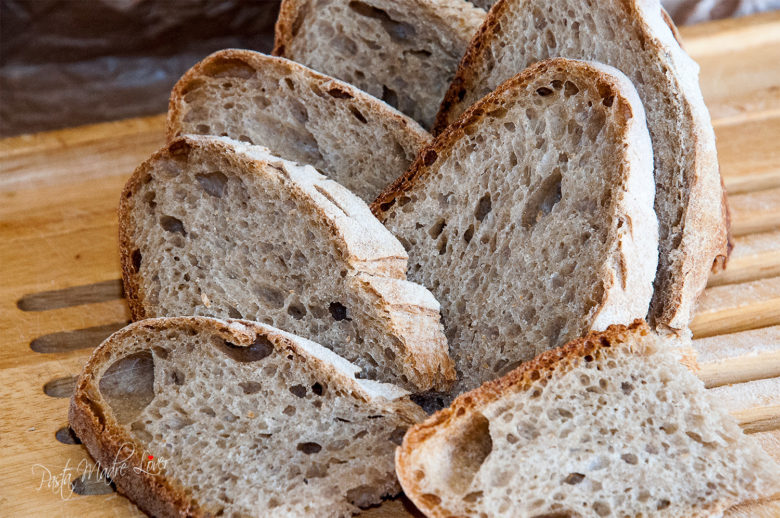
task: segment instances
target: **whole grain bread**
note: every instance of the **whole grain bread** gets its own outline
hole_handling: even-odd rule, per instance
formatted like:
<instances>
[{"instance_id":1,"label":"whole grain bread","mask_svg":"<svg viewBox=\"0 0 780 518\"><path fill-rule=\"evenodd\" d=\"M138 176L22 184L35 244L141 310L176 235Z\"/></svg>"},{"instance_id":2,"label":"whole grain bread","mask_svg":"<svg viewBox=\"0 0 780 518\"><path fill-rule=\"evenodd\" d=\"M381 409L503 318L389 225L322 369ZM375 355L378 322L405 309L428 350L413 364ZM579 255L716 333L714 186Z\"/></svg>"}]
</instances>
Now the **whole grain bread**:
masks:
<instances>
[{"instance_id":1,"label":"whole grain bread","mask_svg":"<svg viewBox=\"0 0 780 518\"><path fill-rule=\"evenodd\" d=\"M445 329L460 378L452 393L471 389L512 369L517 364L592 330L602 330L612 323L628 323L647 314L657 257L657 225L653 207L652 151L642 106L630 81L619 71L603 65L557 58L532 65L477 103L421 153L408 172L387 189L371 208L404 245L410 256L409 278L430 288L441 304Z\"/></svg>"},{"instance_id":2,"label":"whole grain bread","mask_svg":"<svg viewBox=\"0 0 780 518\"><path fill-rule=\"evenodd\" d=\"M118 489L150 515L160 517L198 516L348 516L399 491L393 468L393 452L408 427L425 416L400 387L354 378L359 369L318 344L259 323L198 317L148 319L131 325L110 336L92 355L79 378L71 403L69 418L72 428L102 469L111 476Z\"/></svg>"},{"instance_id":3,"label":"whole grain bread","mask_svg":"<svg viewBox=\"0 0 780 518\"><path fill-rule=\"evenodd\" d=\"M633 81L645 106L655 154L656 210L660 226L659 266L655 282L655 291L649 314L651 324L660 329L684 330L692 317L695 301L705 286L711 269L724 267L730 248L728 237L728 210L718 168L714 133L698 83L698 66L678 44L675 27L657 0L604 0L595 4L578 0L498 0L467 50L438 114L436 128L440 131L464 112L466 108L522 69L539 60L560 56L568 58L598 61L618 68Z\"/></svg>"},{"instance_id":4,"label":"whole grain bread","mask_svg":"<svg viewBox=\"0 0 780 518\"><path fill-rule=\"evenodd\" d=\"M169 142L182 134L204 134L227 137L264 146L277 156L312 166L325 175L343 185L370 204L382 189L406 170L420 148L430 142L430 135L414 121L377 99L347 84L280 57L273 57L247 50L223 50L213 54L194 66L181 78L172 91L168 112L167 133Z\"/></svg>"},{"instance_id":5,"label":"whole grain bread","mask_svg":"<svg viewBox=\"0 0 780 518\"><path fill-rule=\"evenodd\" d=\"M432 126L436 112L470 39L484 19L485 12L464 0L334 0L326 2L318 0L283 0L276 28L274 54L286 57L348 82L385 101L419 122L427 129Z\"/></svg>"},{"instance_id":6,"label":"whole grain bread","mask_svg":"<svg viewBox=\"0 0 780 518\"><path fill-rule=\"evenodd\" d=\"M320 175L312 166L302 166L271 155L267 149L220 137L186 136L174 140L137 169L123 191L119 208L121 261L126 294L134 320L162 316L199 315L256 320L313 339L360 366L365 377L394 382L416 391L445 386L455 377L439 318L439 304L426 289L405 279L407 256L399 242L373 217L367 205L341 185Z\"/></svg>"},{"instance_id":7,"label":"whole grain bread","mask_svg":"<svg viewBox=\"0 0 780 518\"><path fill-rule=\"evenodd\" d=\"M544 353L504 377L458 397L452 405L409 430L396 454L396 469L405 493L428 517L467 516L513 517L522 516L590 517L619 516L710 517L739 502L767 497L780 490L780 467L748 436L744 435L735 421L692 373L679 363L666 343L643 322L636 322L629 327L615 326Z\"/></svg>"}]
</instances>

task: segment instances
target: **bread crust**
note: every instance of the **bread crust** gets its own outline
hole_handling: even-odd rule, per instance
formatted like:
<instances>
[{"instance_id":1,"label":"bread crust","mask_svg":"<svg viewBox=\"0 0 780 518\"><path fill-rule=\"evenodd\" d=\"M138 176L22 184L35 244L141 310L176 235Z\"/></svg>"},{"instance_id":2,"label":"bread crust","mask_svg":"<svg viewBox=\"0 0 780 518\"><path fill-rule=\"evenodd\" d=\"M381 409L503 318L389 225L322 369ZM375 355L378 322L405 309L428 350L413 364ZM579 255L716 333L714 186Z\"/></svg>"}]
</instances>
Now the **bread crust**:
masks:
<instances>
[{"instance_id":1,"label":"bread crust","mask_svg":"<svg viewBox=\"0 0 780 518\"><path fill-rule=\"evenodd\" d=\"M643 320L637 320L628 326L614 325L601 332L592 332L582 338L572 341L561 347L544 352L532 360L522 364L514 370L502 377L484 384L478 388L457 397L448 408L438 411L423 422L415 425L408 430L400 447L396 449L396 471L404 492L426 516L439 518L455 515L454 511L443 508L423 497L409 461L412 452L426 441L440 429L450 427L453 423L469 413L480 409L506 395L526 391L538 383L540 379L549 379L554 371L567 371L577 359L590 355L596 359L600 352L615 345L622 346L629 334L636 332L643 336L652 332Z\"/></svg>"},{"instance_id":2,"label":"bread crust","mask_svg":"<svg viewBox=\"0 0 780 518\"><path fill-rule=\"evenodd\" d=\"M395 335L402 347L403 367L400 371L408 377L410 384L422 390L447 388L456 377L454 366L448 352L448 346L439 320L438 303L427 291L429 298L422 300L416 286L405 281L406 276L407 256L401 244L373 218L364 204L336 183L320 177L309 183L290 180L288 184L294 196L301 198L316 212L316 216L328 229L344 262L356 271L358 275L375 276L378 281L393 281L393 297L378 296L374 308L379 318L388 325L388 333ZM133 237L134 223L131 216L134 206L134 195L147 180L154 163L158 160L188 153L194 145L226 155L249 174L260 174L260 169L268 166L275 167L272 158L264 149L214 137L185 136L177 138L138 167L127 183L121 195L119 207L119 232L120 260L125 291L132 319L136 321L153 316L147 312L146 295L140 287L140 275L134 264L135 247ZM395 323L411 315L414 319L416 326L402 326ZM369 293L368 283L359 283L363 293ZM353 215L348 217L343 208Z\"/></svg>"},{"instance_id":3,"label":"bread crust","mask_svg":"<svg viewBox=\"0 0 780 518\"><path fill-rule=\"evenodd\" d=\"M644 42L657 53L668 68L676 74L673 78L681 96L678 100L683 106L687 120L693 128L691 157L692 165L686 172L685 182L688 192L688 199L681 225L682 240L673 250L683 259L671 264L667 280L657 278L663 285L657 285L649 315L652 325L659 330L678 331L686 328L692 317L695 301L704 289L711 270L725 267L731 248L729 236L730 221L725 193L719 175L715 146L715 140L709 116L698 86L698 67L685 53L679 44L680 39L675 27L657 0L618 0L627 18L636 21ZM475 35L462 59L455 77L441 105L433 131L434 135L443 132L466 93L478 79L476 72L490 49L491 41L501 30L502 20L517 12L527 11L530 0L498 0Z\"/></svg>"},{"instance_id":4,"label":"bread crust","mask_svg":"<svg viewBox=\"0 0 780 518\"><path fill-rule=\"evenodd\" d=\"M264 74L281 76L294 75L308 84L320 87L323 91L340 90L340 97L326 96L333 106L344 106L345 111L351 103L356 103L362 108L361 112L374 114L381 120L389 122L388 126L397 129L397 134L402 135L408 146L418 149L430 141L432 137L418 123L380 100L347 83L313 70L303 65L278 56L269 56L255 51L238 49L227 49L213 53L189 69L175 85L170 96L166 127L166 138L169 143L182 134L182 124L184 97L189 89L202 78L210 76L209 70L221 62L237 60Z\"/></svg>"},{"instance_id":5,"label":"bread crust","mask_svg":"<svg viewBox=\"0 0 780 518\"><path fill-rule=\"evenodd\" d=\"M614 205L610 210L629 221L630 230L615 238L618 244L616 269L621 271L620 279L610 271L604 273L604 292L594 312L591 329L601 330L616 322L628 322L645 314L652 292L650 282L655 274L656 264L647 258L657 255L657 227L651 199L644 199L653 193L651 163L647 161L652 155L650 141L644 123L644 115L641 103L629 81L616 70L600 64L557 58L536 63L502 84L494 91L472 106L429 145L423 148L409 170L386 189L371 206L372 211L383 223L397 199L424 185L433 165L439 156L446 156L454 145L469 132L469 128L478 124L493 110L497 108L513 90L523 90L539 78L554 72L580 77L612 96L621 113L627 113L624 138L629 141L628 151L621 150L625 155L625 170L621 171L620 182L643 202L632 200L613 201Z\"/></svg>"},{"instance_id":6,"label":"bread crust","mask_svg":"<svg viewBox=\"0 0 780 518\"><path fill-rule=\"evenodd\" d=\"M326 377L335 384L346 388L345 393L393 413L410 423L418 422L426 416L423 411L408 399L408 393L386 384L368 387L366 383L352 377L358 369L341 358L342 365L330 364L326 358L312 353L300 338L255 322L235 320L221 320L204 317L172 317L146 320L131 324L107 338L92 354L78 380L69 408L69 423L92 457L103 467L111 466L124 447L133 447L133 453L124 462L127 469L116 469L111 472L118 491L132 500L142 510L151 516L204 518L214 516L211 512L187 492L178 481L159 472L147 471L143 457L144 445L132 438L117 421L101 394L98 387L101 368L111 361L136 351L119 354L123 339L140 328L161 331L185 327L199 333L206 332L214 333L238 345L251 345L258 335L266 336L277 350L283 349L318 367Z\"/></svg>"}]
</instances>

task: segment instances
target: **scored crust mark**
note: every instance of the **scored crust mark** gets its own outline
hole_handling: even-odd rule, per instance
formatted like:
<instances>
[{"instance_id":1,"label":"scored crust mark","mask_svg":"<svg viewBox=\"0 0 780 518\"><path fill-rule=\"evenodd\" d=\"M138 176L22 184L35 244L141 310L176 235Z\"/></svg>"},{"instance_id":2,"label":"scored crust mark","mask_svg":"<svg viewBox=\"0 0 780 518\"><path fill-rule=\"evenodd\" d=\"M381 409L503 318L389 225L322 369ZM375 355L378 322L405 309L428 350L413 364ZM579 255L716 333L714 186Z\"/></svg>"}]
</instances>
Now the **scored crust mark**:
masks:
<instances>
[{"instance_id":1,"label":"scored crust mark","mask_svg":"<svg viewBox=\"0 0 780 518\"><path fill-rule=\"evenodd\" d=\"M170 142L184 134L226 136L243 142L263 145L280 157L316 167L319 171L342 184L367 201L373 200L377 193L405 170L420 148L430 141L430 135L411 119L377 99L348 84L281 57L274 57L247 50L223 50L213 54L194 66L177 82L170 99L167 126L167 137ZM353 142L352 146L343 146L344 141Z\"/></svg>"},{"instance_id":2,"label":"scored crust mark","mask_svg":"<svg viewBox=\"0 0 780 518\"><path fill-rule=\"evenodd\" d=\"M780 488L780 471L754 441L744 435L731 415L711 399L700 381L677 361L671 345L653 333L643 321L636 321L629 326L613 326L544 353L497 380L458 397L451 406L410 429L396 453L396 469L404 491L427 516L545 516L593 514L600 516L652 514L665 508L674 515L705 516L718 513L739 501L763 498ZM681 453L692 459L691 464L678 462ZM524 488L520 493L505 488ZM546 462L552 456L561 462Z\"/></svg>"},{"instance_id":3,"label":"scored crust mark","mask_svg":"<svg viewBox=\"0 0 780 518\"><path fill-rule=\"evenodd\" d=\"M679 330L688 326L697 296L705 287L710 269L723 268L730 252L728 208L718 169L713 129L698 84L698 68L681 47L676 29L658 1L612 0L594 10L578 2L559 0L550 4L533 0L498 0L472 40L438 113L434 133L440 133L470 105L517 71L539 60L564 54L568 57L595 61L615 66L631 78L648 110L648 124L654 144L657 197L655 206L660 225L660 260L654 296L648 317L652 326L660 330ZM619 31L615 26L615 20L622 20Z\"/></svg>"},{"instance_id":4,"label":"scored crust mark","mask_svg":"<svg viewBox=\"0 0 780 518\"><path fill-rule=\"evenodd\" d=\"M391 457L400 433L425 416L398 388L384 384L366 385L354 378L356 368L318 345L263 325L245 321L220 321L199 316L141 321L114 334L94 352L79 380L69 411L69 422L95 460L108 467L115 458L124 458L128 468L113 475L118 490L132 499L144 511L155 516L214 516L223 512L250 513L261 501L267 512L307 513L306 504L315 500L325 515L349 515L398 491ZM295 432L295 438L274 440L274 435L286 433L275 424L264 430L272 420L319 422L318 432ZM255 481L281 478L273 487L293 481L303 497L296 498ZM292 448L285 459L301 469L288 473L278 470L279 449ZM232 350L262 348L262 355L250 353L252 366L245 365L246 358L234 359ZM219 384L228 398L203 393L199 384ZM224 458L225 448L233 452L237 462L215 463L207 459ZM249 485L234 481L229 484L203 484L205 480L253 480ZM375 470L358 475L367 458L371 459ZM302 398L291 394L294 385L305 389ZM214 435L208 443L193 447L203 436ZM335 424L329 416L333 414L349 417ZM165 464L153 464L147 456L165 460Z\"/></svg>"},{"instance_id":5,"label":"scored crust mark","mask_svg":"<svg viewBox=\"0 0 780 518\"><path fill-rule=\"evenodd\" d=\"M411 168L372 203L372 211L402 241L410 256L409 278L430 288L441 304L447 337L461 378L452 395L503 373L517 363L590 330L645 316L651 296L657 250L657 229L652 208L652 156L641 104L628 79L610 67L559 58L536 64L509 80L468 110L420 153ZM576 283L570 282L576 272L580 277Z\"/></svg>"},{"instance_id":6,"label":"scored crust mark","mask_svg":"<svg viewBox=\"0 0 780 518\"><path fill-rule=\"evenodd\" d=\"M427 129L431 126L438 106L457 67L458 62L472 35L485 17L484 11L463 0L443 0L431 3L414 1L380 2L373 0L338 0L326 3L309 0L284 0L275 29L274 55L283 56L334 76L354 85L407 114ZM340 20L337 27L333 20Z\"/></svg>"},{"instance_id":7,"label":"scored crust mark","mask_svg":"<svg viewBox=\"0 0 780 518\"><path fill-rule=\"evenodd\" d=\"M406 255L401 244L371 215L367 206L344 188L316 173L314 169L280 159L260 148L225 139L192 136L177 139L140 166L127 185L120 204L120 249L124 280L133 317L199 314L224 318L246 318L263 321L315 339L359 364L365 377L396 382L412 390L444 389L456 377L439 320L438 304L427 290L405 280Z\"/></svg>"}]
</instances>

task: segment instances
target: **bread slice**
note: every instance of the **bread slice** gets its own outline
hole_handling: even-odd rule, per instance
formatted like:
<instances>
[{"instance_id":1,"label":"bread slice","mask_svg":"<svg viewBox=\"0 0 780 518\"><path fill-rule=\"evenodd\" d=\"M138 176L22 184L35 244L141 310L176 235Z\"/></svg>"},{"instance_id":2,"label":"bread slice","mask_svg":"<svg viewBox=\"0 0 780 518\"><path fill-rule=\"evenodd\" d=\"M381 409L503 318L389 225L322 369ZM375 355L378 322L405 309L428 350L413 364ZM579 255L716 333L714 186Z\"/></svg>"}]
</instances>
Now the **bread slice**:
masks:
<instances>
[{"instance_id":1,"label":"bread slice","mask_svg":"<svg viewBox=\"0 0 780 518\"><path fill-rule=\"evenodd\" d=\"M711 269L724 267L730 248L728 241L728 210L719 174L714 134L698 83L698 66L683 50L676 39L676 28L657 0L603 0L594 5L577 0L499 0L470 44L437 117L438 131L455 120L466 108L507 79L536 61L557 56L602 62L618 68L633 81L644 104L655 153L656 209L660 230L659 265L649 317L651 324L660 329L684 329L690 323L696 299L705 286Z\"/></svg>"},{"instance_id":2,"label":"bread slice","mask_svg":"<svg viewBox=\"0 0 780 518\"><path fill-rule=\"evenodd\" d=\"M266 147L277 156L313 166L330 178L340 183L369 203L374 200L382 189L406 170L420 148L430 141L431 136L415 122L382 102L347 84L285 59L246 50L223 50L213 54L194 66L181 78L172 91L168 113L167 134L169 141L183 134L205 134L228 137Z\"/></svg>"},{"instance_id":3,"label":"bread slice","mask_svg":"<svg viewBox=\"0 0 780 518\"><path fill-rule=\"evenodd\" d=\"M79 379L70 407L69 422L94 459L109 472L118 489L151 516L347 516L400 490L394 475L393 452L408 427L425 416L400 387L355 378L358 368L318 344L261 324L236 320L227 321L201 317L149 319L130 325L111 336L94 352Z\"/></svg>"},{"instance_id":4,"label":"bread slice","mask_svg":"<svg viewBox=\"0 0 780 518\"><path fill-rule=\"evenodd\" d=\"M311 0L283 0L276 28L274 54L286 57L353 84L374 96L382 99L419 122L427 129L432 126L436 112L453 77L459 62L471 38L484 19L486 13L464 0L334 0L327 2Z\"/></svg>"},{"instance_id":5,"label":"bread slice","mask_svg":"<svg viewBox=\"0 0 780 518\"><path fill-rule=\"evenodd\" d=\"M539 62L502 85L478 103L422 151L408 172L389 187L371 208L407 248L410 258L409 278L430 288L441 304L445 330L460 379L453 393L471 389L512 369L518 363L593 330L602 330L612 323L629 323L645 316L650 301L657 254L657 224L653 209L652 151L641 104L631 83L617 70L602 65L562 59Z\"/></svg>"},{"instance_id":6,"label":"bread slice","mask_svg":"<svg viewBox=\"0 0 780 518\"><path fill-rule=\"evenodd\" d=\"M252 319L313 339L360 366L365 377L396 382L414 391L446 386L454 373L441 326L438 303L426 289L405 279L407 256L399 242L373 217L367 205L345 188L317 173L311 166L302 166L271 155L267 149L219 137L187 136L174 140L137 169L123 191L119 208L121 260L125 290L134 320L163 316L197 315Z\"/></svg>"},{"instance_id":7,"label":"bread slice","mask_svg":"<svg viewBox=\"0 0 780 518\"><path fill-rule=\"evenodd\" d=\"M405 493L427 516L558 517L641 516L696 517L715 516L736 502L770 496L780 489L780 468L750 437L743 434L733 417L704 389L703 383L677 361L669 348L641 321L627 327L615 326L547 352L500 379L458 397L451 406L410 429L396 455L396 469Z\"/></svg>"}]
</instances>

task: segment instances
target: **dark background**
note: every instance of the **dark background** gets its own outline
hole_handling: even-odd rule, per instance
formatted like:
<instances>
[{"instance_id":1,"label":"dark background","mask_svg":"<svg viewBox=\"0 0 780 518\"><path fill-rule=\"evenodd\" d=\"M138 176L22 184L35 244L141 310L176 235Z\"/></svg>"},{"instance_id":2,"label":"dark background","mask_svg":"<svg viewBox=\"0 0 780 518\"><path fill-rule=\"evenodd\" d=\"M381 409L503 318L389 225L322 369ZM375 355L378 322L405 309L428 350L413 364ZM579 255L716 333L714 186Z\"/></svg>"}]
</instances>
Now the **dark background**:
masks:
<instances>
[{"instance_id":1,"label":"dark background","mask_svg":"<svg viewBox=\"0 0 780 518\"><path fill-rule=\"evenodd\" d=\"M273 40L273 27L278 10L278 0L0 0L0 137L96 122L165 112L170 88L188 68L213 51L235 46L269 53ZM780 0L718 0L713 3L700 0L662 0L678 24L780 7Z\"/></svg>"}]
</instances>

